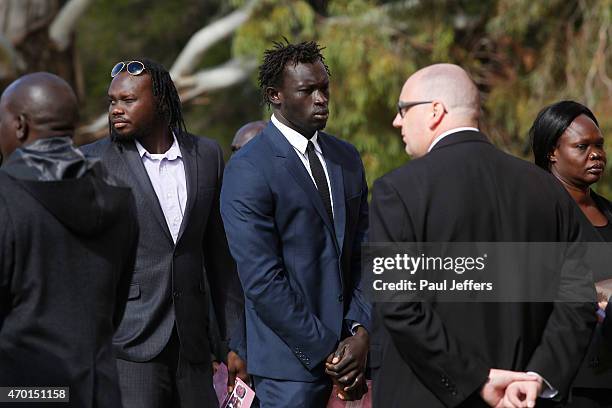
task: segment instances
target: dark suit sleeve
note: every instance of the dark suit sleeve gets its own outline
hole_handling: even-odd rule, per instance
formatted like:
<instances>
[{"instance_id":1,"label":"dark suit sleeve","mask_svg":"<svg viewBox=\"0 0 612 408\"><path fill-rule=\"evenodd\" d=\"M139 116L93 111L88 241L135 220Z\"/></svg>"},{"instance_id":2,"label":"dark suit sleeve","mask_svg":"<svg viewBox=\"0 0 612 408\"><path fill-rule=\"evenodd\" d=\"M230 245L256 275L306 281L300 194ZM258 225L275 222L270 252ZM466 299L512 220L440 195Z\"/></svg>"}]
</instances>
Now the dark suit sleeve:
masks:
<instances>
[{"instance_id":1,"label":"dark suit sleeve","mask_svg":"<svg viewBox=\"0 0 612 408\"><path fill-rule=\"evenodd\" d=\"M337 341L336 335L323 324L315 315L311 313L301 297L289 285L283 263L280 238L276 230L273 197L266 180L256 167L241 157L234 157L226 170L222 194L222 214L229 240L230 248L237 262L240 277L247 298L253 306L259 318L270 328L298 355L304 354L305 358L300 360L307 369L312 369L324 360L335 348Z\"/></svg>"},{"instance_id":2,"label":"dark suit sleeve","mask_svg":"<svg viewBox=\"0 0 612 408\"><path fill-rule=\"evenodd\" d=\"M246 314L242 313L239 318L230 335L229 349L233 351L239 355L243 360L247 361L247 357L246 330L246 320L245 315Z\"/></svg>"},{"instance_id":3,"label":"dark suit sleeve","mask_svg":"<svg viewBox=\"0 0 612 408\"><path fill-rule=\"evenodd\" d=\"M209 305L208 322L208 337L213 361L226 362L227 346L221 337L215 309L209 290L205 294ZM207 281L207 287L211 287L210 286Z\"/></svg>"},{"instance_id":4,"label":"dark suit sleeve","mask_svg":"<svg viewBox=\"0 0 612 408\"><path fill-rule=\"evenodd\" d=\"M113 317L113 322L115 331L119 326L124 314L135 265L139 231L138 226L136 208L133 195L130 192L126 201L125 222L127 231L124 237L127 248L124 258L124 262L122 267L117 286L115 307Z\"/></svg>"},{"instance_id":5,"label":"dark suit sleeve","mask_svg":"<svg viewBox=\"0 0 612 408\"><path fill-rule=\"evenodd\" d=\"M13 234L13 226L4 200L0 197L0 331L1 333L4 320L10 311L11 302L10 289L14 267L14 256L15 244Z\"/></svg>"},{"instance_id":6,"label":"dark suit sleeve","mask_svg":"<svg viewBox=\"0 0 612 408\"><path fill-rule=\"evenodd\" d=\"M606 317L602 323L602 335L605 341L609 348L612 348L612 296L608 301L605 311Z\"/></svg>"},{"instance_id":7,"label":"dark suit sleeve","mask_svg":"<svg viewBox=\"0 0 612 408\"><path fill-rule=\"evenodd\" d=\"M568 244L560 273L561 277L557 297L558 301L554 303L553 310L548 320L539 345L534 352L527 366L527 370L538 373L560 392L559 398L565 398L569 389L570 383L578 369L588 347L596 322L596 297L592 272L583 259L586 252L585 241L589 239L593 227L584 228L582 222L588 223L576 205L566 195L567 201L558 219L566 223L568 232L565 236ZM586 299L582 304L579 299Z\"/></svg>"},{"instance_id":8,"label":"dark suit sleeve","mask_svg":"<svg viewBox=\"0 0 612 408\"><path fill-rule=\"evenodd\" d=\"M467 348L462 346L461 339L451 336L447 331L441 319L429 303L421 302L402 303L398 302L376 303L376 318L380 318L393 343L401 356L423 383L448 407L455 407L480 388L486 381L490 368L480 356L469 352ZM371 208L370 229L369 238L371 242L415 242L415 236L410 217L401 199L391 184L384 179L375 182ZM455 396L451 393L445 384L455 384Z\"/></svg>"},{"instance_id":9,"label":"dark suit sleeve","mask_svg":"<svg viewBox=\"0 0 612 408\"><path fill-rule=\"evenodd\" d=\"M365 327L368 332L371 332L371 304L368 302L362 289L361 258L361 246L367 239L368 225L369 221L368 206L368 189L365 177L365 172L357 151L355 151L357 157L356 158L360 163L362 175L362 190L357 231L353 243L351 265L351 269L352 295L347 314L346 313L345 320L349 329L353 322L358 323Z\"/></svg>"},{"instance_id":10,"label":"dark suit sleeve","mask_svg":"<svg viewBox=\"0 0 612 408\"><path fill-rule=\"evenodd\" d=\"M241 333L235 330L236 326L240 324L241 318L244 312L244 296L234 261L229 250L225 230L220 212L220 191L223 180L224 164L222 152L219 145L215 144L217 160L217 173L218 181L205 232L203 239L203 245L204 259L210 291L222 344L218 344L219 353L224 355L219 357L224 360L227 352L227 342L233 333Z\"/></svg>"}]
</instances>

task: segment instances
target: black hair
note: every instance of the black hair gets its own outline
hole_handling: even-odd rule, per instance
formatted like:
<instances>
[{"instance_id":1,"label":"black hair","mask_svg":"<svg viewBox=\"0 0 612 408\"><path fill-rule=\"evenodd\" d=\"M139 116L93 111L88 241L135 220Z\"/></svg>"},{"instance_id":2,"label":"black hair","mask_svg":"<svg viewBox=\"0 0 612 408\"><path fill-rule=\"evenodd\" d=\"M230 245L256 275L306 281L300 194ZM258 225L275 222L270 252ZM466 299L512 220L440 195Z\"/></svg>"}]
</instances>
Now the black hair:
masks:
<instances>
[{"instance_id":1,"label":"black hair","mask_svg":"<svg viewBox=\"0 0 612 408\"><path fill-rule=\"evenodd\" d=\"M330 75L329 68L325 63L324 58L321 52L324 48L319 46L316 42L312 41L303 42L296 44L291 44L287 39L283 37L285 43L278 41L273 42L274 46L264 52L264 57L263 62L259 68L259 85L263 95L263 102L269 106L270 102L266 93L266 87L278 87L282 85L283 73L286 66L291 63L296 66L300 63L314 63L318 61L322 62L328 75Z\"/></svg>"},{"instance_id":2,"label":"black hair","mask_svg":"<svg viewBox=\"0 0 612 408\"><path fill-rule=\"evenodd\" d=\"M531 128L529 131L529 135L534 156L535 164L544 169L550 172L550 154L558 144L558 140L565 131L571 124L575 118L583 114L590 118L599 127L598 122L591 110L587 107L577 102L568 100L564 100L551 105L540 111Z\"/></svg>"},{"instance_id":3,"label":"black hair","mask_svg":"<svg viewBox=\"0 0 612 408\"><path fill-rule=\"evenodd\" d=\"M152 82L153 93L156 102L158 113L162 115L167 119L169 126L172 130L186 132L186 126L183 118L181 102L176 88L168 71L159 63L147 58L138 59L145 65L145 72L151 76Z\"/></svg>"}]
</instances>

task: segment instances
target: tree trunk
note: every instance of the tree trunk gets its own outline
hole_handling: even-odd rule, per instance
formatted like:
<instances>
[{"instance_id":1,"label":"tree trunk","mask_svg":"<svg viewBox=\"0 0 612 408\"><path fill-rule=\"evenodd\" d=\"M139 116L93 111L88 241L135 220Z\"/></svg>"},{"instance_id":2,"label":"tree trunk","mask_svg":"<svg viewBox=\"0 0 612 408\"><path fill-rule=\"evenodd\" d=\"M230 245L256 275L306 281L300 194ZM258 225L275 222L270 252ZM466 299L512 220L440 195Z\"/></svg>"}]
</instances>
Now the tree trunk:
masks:
<instances>
[{"instance_id":1,"label":"tree trunk","mask_svg":"<svg viewBox=\"0 0 612 408\"><path fill-rule=\"evenodd\" d=\"M59 0L0 0L0 33L4 38L5 53L1 63L3 67L0 71L0 85L2 89L18 77L24 74L39 71L47 71L58 75L65 79L74 87L79 97L83 96L84 90L78 86L77 75L75 67L75 55L73 41L61 52L49 36L49 27L60 10L62 5Z\"/></svg>"}]
</instances>

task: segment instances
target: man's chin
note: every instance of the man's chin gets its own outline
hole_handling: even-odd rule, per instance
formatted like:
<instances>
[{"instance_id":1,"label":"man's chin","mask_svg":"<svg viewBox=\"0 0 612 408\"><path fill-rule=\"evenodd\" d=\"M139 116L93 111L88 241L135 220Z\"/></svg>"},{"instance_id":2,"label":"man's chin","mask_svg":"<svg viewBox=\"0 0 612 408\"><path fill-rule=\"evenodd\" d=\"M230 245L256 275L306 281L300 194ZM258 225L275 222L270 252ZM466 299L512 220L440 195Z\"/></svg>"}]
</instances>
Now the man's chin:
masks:
<instances>
[{"instance_id":1,"label":"man's chin","mask_svg":"<svg viewBox=\"0 0 612 408\"><path fill-rule=\"evenodd\" d=\"M325 129L327 122L327 118L319 120L318 119L315 123L315 127L317 131L321 131L321 130Z\"/></svg>"},{"instance_id":2,"label":"man's chin","mask_svg":"<svg viewBox=\"0 0 612 408\"><path fill-rule=\"evenodd\" d=\"M111 140L116 141L125 142L132 141L136 139L136 135L134 132L124 133L120 133L113 129L111 129Z\"/></svg>"}]
</instances>

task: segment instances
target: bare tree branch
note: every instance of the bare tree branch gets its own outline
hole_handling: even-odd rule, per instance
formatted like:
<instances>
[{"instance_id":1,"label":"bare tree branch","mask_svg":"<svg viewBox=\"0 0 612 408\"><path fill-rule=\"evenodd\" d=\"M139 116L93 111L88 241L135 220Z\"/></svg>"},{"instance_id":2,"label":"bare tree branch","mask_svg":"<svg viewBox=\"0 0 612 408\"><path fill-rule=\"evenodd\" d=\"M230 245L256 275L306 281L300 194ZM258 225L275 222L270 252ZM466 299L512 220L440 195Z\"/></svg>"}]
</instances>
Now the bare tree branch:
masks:
<instances>
[{"instance_id":1,"label":"bare tree branch","mask_svg":"<svg viewBox=\"0 0 612 408\"><path fill-rule=\"evenodd\" d=\"M0 77L5 77L15 75L18 71L23 70L27 67L23 59L15 49L12 44L4 35L0 34L0 47L3 51L2 54L8 59L7 63L3 65L0 69Z\"/></svg>"},{"instance_id":2,"label":"bare tree branch","mask_svg":"<svg viewBox=\"0 0 612 408\"><path fill-rule=\"evenodd\" d=\"M91 0L69 0L62 8L49 27L49 37L55 44L60 51L65 50L70 44L71 39L70 37L75 28L77 22L91 3Z\"/></svg>"},{"instance_id":3,"label":"bare tree branch","mask_svg":"<svg viewBox=\"0 0 612 408\"><path fill-rule=\"evenodd\" d=\"M186 103L206 92L212 91L228 87L246 80L256 67L257 60L247 60L235 58L220 65L191 74L204 52L214 44L234 31L249 18L252 10L258 0L251 0L243 7L203 28L193 35L171 68L170 73L177 87L182 102ZM102 137L108 124L107 114L103 114L89 124L78 129L78 135L86 140L92 137Z\"/></svg>"},{"instance_id":4,"label":"bare tree branch","mask_svg":"<svg viewBox=\"0 0 612 408\"><path fill-rule=\"evenodd\" d=\"M203 53L216 43L230 34L248 20L255 5L258 0L250 0L246 5L239 9L201 29L193 35L177 58L170 71L171 77L176 78L191 73L199 61Z\"/></svg>"},{"instance_id":5,"label":"bare tree branch","mask_svg":"<svg viewBox=\"0 0 612 408\"><path fill-rule=\"evenodd\" d=\"M344 15L329 17L325 19L325 24L353 24L357 21L368 24L388 24L395 25L395 27L403 28L407 25L397 21L392 21L391 17L397 13L413 9L421 5L421 0L404 0L401 1L384 4L371 9L357 17L347 16Z\"/></svg>"},{"instance_id":6,"label":"bare tree branch","mask_svg":"<svg viewBox=\"0 0 612 408\"><path fill-rule=\"evenodd\" d=\"M607 36L608 24L602 24L598 32L598 45L588 70L585 82L585 97L589 105L593 105L595 101L594 95L595 83L595 79L601 67L605 67L605 53L607 42ZM610 84L604 82L605 86ZM608 92L610 92L610 88L608 85Z\"/></svg>"},{"instance_id":7,"label":"bare tree branch","mask_svg":"<svg viewBox=\"0 0 612 408\"><path fill-rule=\"evenodd\" d=\"M177 87L182 88L188 88L179 90L182 102L185 103L205 92L221 89L228 87L246 80L251 73L255 69L257 62L254 60L246 60L233 59L223 64L209 69L199 71L193 75L179 78L176 81Z\"/></svg>"},{"instance_id":8,"label":"bare tree branch","mask_svg":"<svg viewBox=\"0 0 612 408\"><path fill-rule=\"evenodd\" d=\"M606 87L608 92L608 97L612 97L612 80L608 76L606 72L606 62L608 59L609 54L607 50L608 48L608 38L609 32L612 32L612 28L609 23L609 18L606 18L604 22L601 26L599 30L599 44L597 52L598 57L599 61L599 77Z\"/></svg>"}]
</instances>

